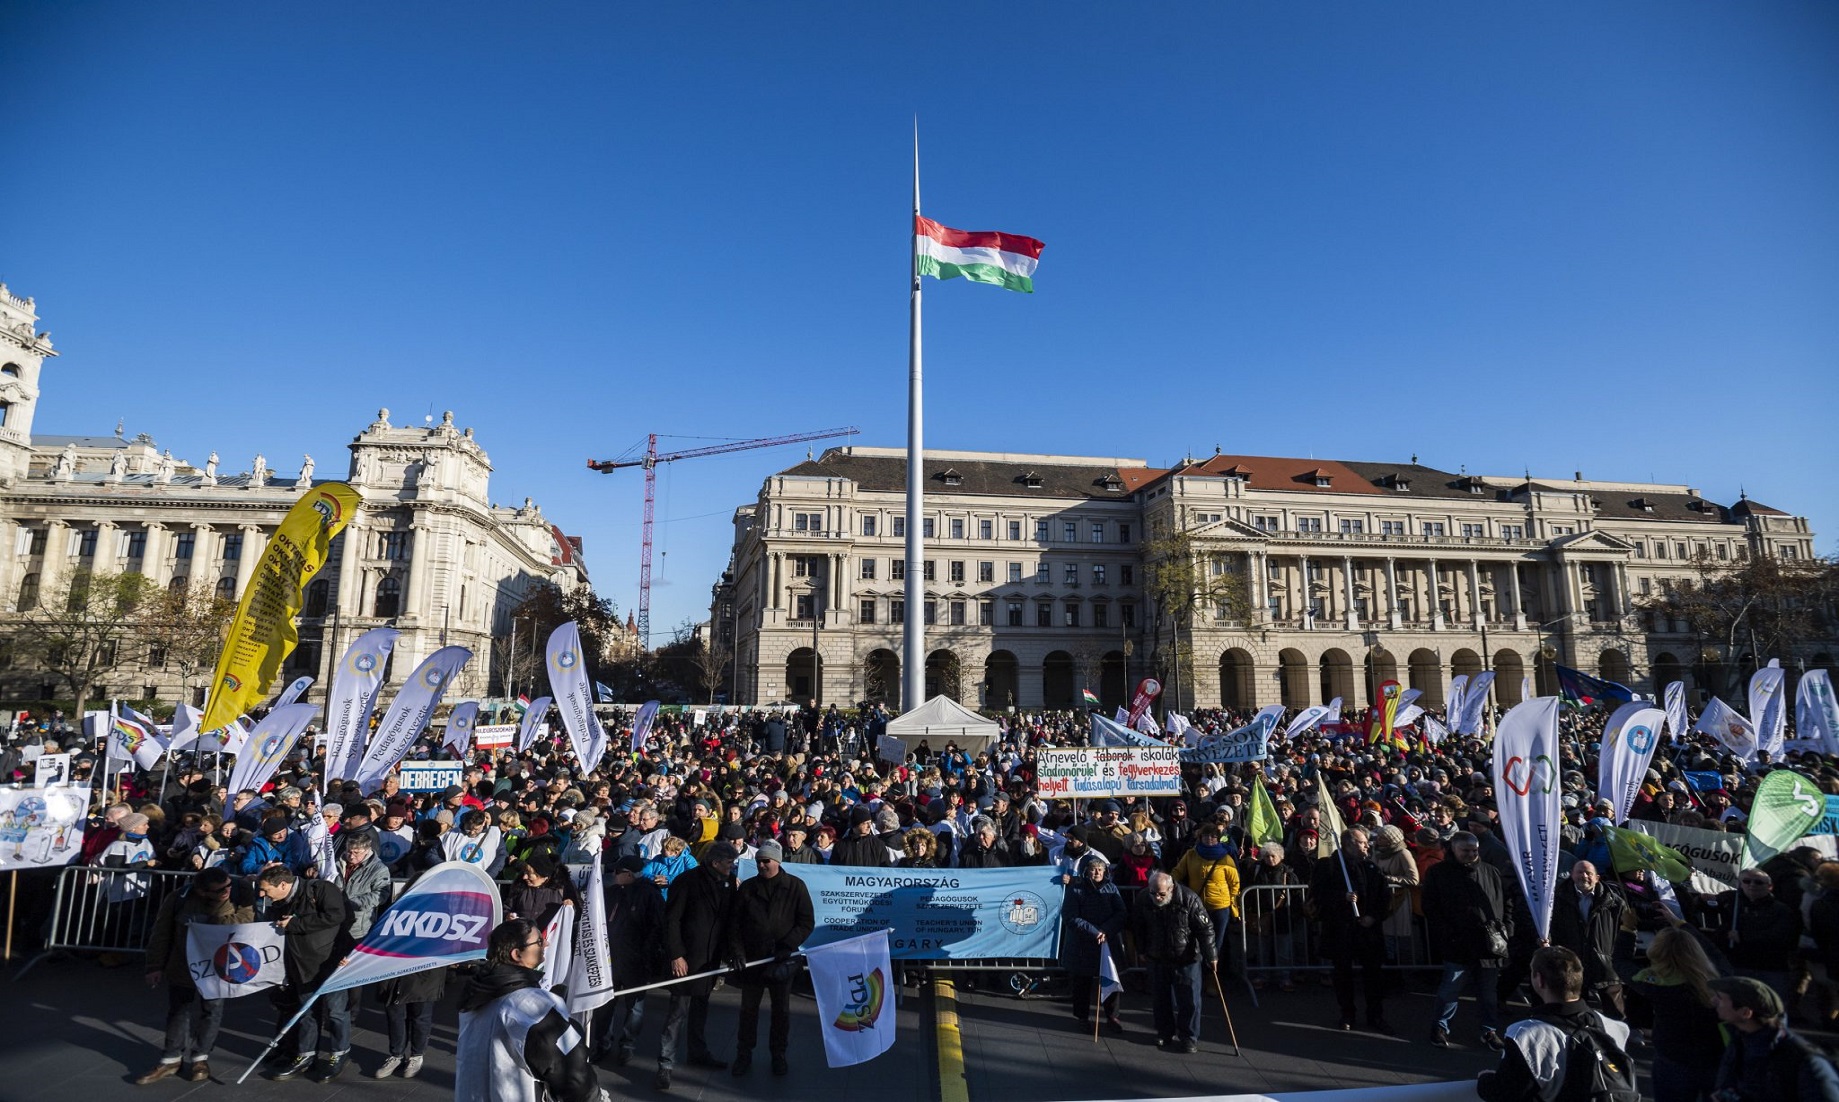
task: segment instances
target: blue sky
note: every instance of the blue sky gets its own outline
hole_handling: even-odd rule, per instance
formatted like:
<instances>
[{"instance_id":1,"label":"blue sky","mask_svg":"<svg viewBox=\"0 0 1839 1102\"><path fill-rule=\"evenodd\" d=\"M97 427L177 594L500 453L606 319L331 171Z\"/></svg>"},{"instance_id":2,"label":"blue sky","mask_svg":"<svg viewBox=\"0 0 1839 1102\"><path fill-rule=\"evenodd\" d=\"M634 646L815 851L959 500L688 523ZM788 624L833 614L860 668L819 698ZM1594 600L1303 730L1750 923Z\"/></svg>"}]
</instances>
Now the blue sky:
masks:
<instances>
[{"instance_id":1,"label":"blue sky","mask_svg":"<svg viewBox=\"0 0 1839 1102\"><path fill-rule=\"evenodd\" d=\"M497 4L143 5L0 3L9 124L0 162L0 279L36 300L63 355L48 371L37 426L43 432L144 431L194 462L215 448L237 470L260 450L283 472L312 451L323 475L344 469L343 445L385 405L399 423L451 408L492 454L498 501L532 497L586 545L598 588L635 607L640 476L584 470L656 433L745 438L856 424L864 444L903 441L910 130L920 116L926 213L950 226L1028 233L1048 243L1031 298L958 282L927 287L928 438L935 447L1137 455L1159 465L1207 451L1421 460L1450 469L1686 482L1725 502L1739 492L1811 518L1824 554L1839 540L1833 433L1839 278L1839 4L1814 3L1408 4ZM702 614L729 547L729 513L802 448L688 461L661 474L654 632Z\"/></svg>"}]
</instances>

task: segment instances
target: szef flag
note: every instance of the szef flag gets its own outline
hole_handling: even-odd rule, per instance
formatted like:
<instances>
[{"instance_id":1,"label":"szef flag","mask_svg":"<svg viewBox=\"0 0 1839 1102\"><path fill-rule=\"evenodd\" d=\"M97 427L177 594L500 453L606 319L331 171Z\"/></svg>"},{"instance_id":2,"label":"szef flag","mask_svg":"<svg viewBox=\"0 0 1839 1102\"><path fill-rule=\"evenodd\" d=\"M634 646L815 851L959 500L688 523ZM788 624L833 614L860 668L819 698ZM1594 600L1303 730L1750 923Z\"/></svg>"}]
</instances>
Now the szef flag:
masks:
<instances>
[{"instance_id":1,"label":"szef flag","mask_svg":"<svg viewBox=\"0 0 1839 1102\"><path fill-rule=\"evenodd\" d=\"M944 280L959 277L1026 293L1033 292L1033 275L1044 246L1041 241L1024 236L993 231L963 231L949 228L915 214L915 273Z\"/></svg>"},{"instance_id":2,"label":"szef flag","mask_svg":"<svg viewBox=\"0 0 1839 1102\"><path fill-rule=\"evenodd\" d=\"M546 655L549 677L557 709L561 714L580 768L584 774L597 767L606 750L607 733L594 712L588 671L577 625L571 620L556 627L547 640Z\"/></svg>"},{"instance_id":3,"label":"szef flag","mask_svg":"<svg viewBox=\"0 0 1839 1102\"><path fill-rule=\"evenodd\" d=\"M480 705L478 701L465 701L455 706L449 717L444 740L444 746L453 752L457 757L464 758L470 749Z\"/></svg>"},{"instance_id":4,"label":"szef flag","mask_svg":"<svg viewBox=\"0 0 1839 1102\"><path fill-rule=\"evenodd\" d=\"M1556 886L1559 833L1563 824L1558 786L1561 762L1558 732L1560 699L1548 696L1517 704L1502 720L1495 737L1492 768L1502 840L1510 853L1540 939L1547 938Z\"/></svg>"},{"instance_id":5,"label":"szef flag","mask_svg":"<svg viewBox=\"0 0 1839 1102\"><path fill-rule=\"evenodd\" d=\"M530 703L521 720L517 737L516 748L519 754L527 749L533 740L546 717L551 704L551 697L543 696Z\"/></svg>"},{"instance_id":6,"label":"szef flag","mask_svg":"<svg viewBox=\"0 0 1839 1102\"><path fill-rule=\"evenodd\" d=\"M889 931L885 929L805 950L822 1030L828 1067L843 1067L863 1063L887 1051L895 1041L897 1015L894 1011Z\"/></svg>"},{"instance_id":7,"label":"szef flag","mask_svg":"<svg viewBox=\"0 0 1839 1102\"><path fill-rule=\"evenodd\" d=\"M640 707L635 715L632 728L630 748L633 753L642 752L660 707L660 701L652 700L645 703Z\"/></svg>"},{"instance_id":8,"label":"szef flag","mask_svg":"<svg viewBox=\"0 0 1839 1102\"><path fill-rule=\"evenodd\" d=\"M260 790L291 751L305 729L315 717L319 708L310 704L294 704L272 710L249 732L228 780L227 790L231 799L239 792L246 790ZM229 799L223 815L226 819L230 817Z\"/></svg>"},{"instance_id":9,"label":"szef flag","mask_svg":"<svg viewBox=\"0 0 1839 1102\"><path fill-rule=\"evenodd\" d=\"M448 686L453 682L473 655L467 647L447 646L439 649L418 665L401 687L370 739L355 779L364 792L374 792L429 725L429 720Z\"/></svg>"}]
</instances>

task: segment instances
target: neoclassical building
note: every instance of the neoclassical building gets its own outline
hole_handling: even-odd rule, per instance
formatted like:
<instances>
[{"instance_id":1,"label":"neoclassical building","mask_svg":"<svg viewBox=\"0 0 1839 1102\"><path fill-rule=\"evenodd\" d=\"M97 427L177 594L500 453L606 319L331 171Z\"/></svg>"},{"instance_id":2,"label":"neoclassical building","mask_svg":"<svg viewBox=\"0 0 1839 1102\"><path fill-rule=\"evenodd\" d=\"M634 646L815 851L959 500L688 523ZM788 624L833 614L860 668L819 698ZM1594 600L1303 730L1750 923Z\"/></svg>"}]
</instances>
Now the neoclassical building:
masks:
<instances>
[{"instance_id":1,"label":"neoclassical building","mask_svg":"<svg viewBox=\"0 0 1839 1102\"><path fill-rule=\"evenodd\" d=\"M362 493L363 504L333 545L328 563L307 589L298 645L282 673L287 679L307 672L320 678L307 699L321 700L340 652L362 631L385 624L401 630L385 695L421 660L446 643L471 647L475 655L449 697L483 696L495 663L491 639L511 633L510 612L539 581L572 587L588 580L579 539L566 535L527 497L520 506L496 506L489 496L491 461L469 428L457 427L450 412L437 423L394 425L385 409L346 445L349 461L326 473L308 456L282 474L259 454L241 471L224 468L216 452L199 464L175 457L145 434L83 437L33 434L32 418L46 361L56 356L48 334L36 332L36 303L0 287L0 637L8 619L35 608L73 571L142 573L162 587L201 587L226 598L238 599L273 530L306 489L334 473ZM209 671L186 686L155 649L139 648L105 679L106 696L200 700ZM64 693L44 672L15 659L0 671L0 700L53 700Z\"/></svg>"},{"instance_id":2,"label":"neoclassical building","mask_svg":"<svg viewBox=\"0 0 1839 1102\"><path fill-rule=\"evenodd\" d=\"M1220 455L1162 470L1133 459L945 451L926 453L928 688L983 707L1071 706L1089 688L1111 707L1148 668L1146 657L1175 630L1142 584L1158 536L1184 532L1196 571L1234 575L1245 605L1205 607L1181 632L1190 660L1170 684L1187 707L1368 703L1373 685L1395 677L1437 704L1451 675L1494 670L1498 704L1518 703L1527 679L1549 694L1554 661L1643 688L1693 676L1701 648L1684 624L1644 610L1640 600L1691 576L1697 556L1728 562L1754 555L1811 559L1814 539L1805 520L1746 499L1720 506L1685 485L1486 476L1402 464ZM718 637L733 639L737 698L741 703L812 697L839 702L897 698L904 599L904 450L847 446L768 477L756 502L737 510L730 568L716 587L712 617Z\"/></svg>"}]
</instances>

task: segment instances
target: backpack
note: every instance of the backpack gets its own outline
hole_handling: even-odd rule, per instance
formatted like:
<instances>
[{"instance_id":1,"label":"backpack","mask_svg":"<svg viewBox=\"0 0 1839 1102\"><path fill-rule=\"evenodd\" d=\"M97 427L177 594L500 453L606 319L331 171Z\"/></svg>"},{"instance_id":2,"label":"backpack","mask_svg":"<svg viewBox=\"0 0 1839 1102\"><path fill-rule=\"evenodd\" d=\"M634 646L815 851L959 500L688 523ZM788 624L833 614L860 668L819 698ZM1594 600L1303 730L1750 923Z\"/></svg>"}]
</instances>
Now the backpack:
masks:
<instances>
[{"instance_id":1,"label":"backpack","mask_svg":"<svg viewBox=\"0 0 1839 1102\"><path fill-rule=\"evenodd\" d=\"M1631 1058L1600 1025L1576 1026L1549 1018L1544 1020L1565 1034L1564 1076L1554 1102L1640 1102L1642 1096L1636 1085L1636 1069Z\"/></svg>"}]
</instances>

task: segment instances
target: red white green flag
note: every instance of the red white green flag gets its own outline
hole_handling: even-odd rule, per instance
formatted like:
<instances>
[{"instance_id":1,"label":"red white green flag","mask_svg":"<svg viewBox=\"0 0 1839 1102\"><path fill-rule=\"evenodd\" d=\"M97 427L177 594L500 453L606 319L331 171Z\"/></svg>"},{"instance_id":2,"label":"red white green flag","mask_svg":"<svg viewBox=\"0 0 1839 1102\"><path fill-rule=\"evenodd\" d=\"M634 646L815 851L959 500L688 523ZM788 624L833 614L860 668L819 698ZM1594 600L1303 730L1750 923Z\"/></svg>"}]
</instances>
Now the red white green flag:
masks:
<instances>
[{"instance_id":1,"label":"red white green flag","mask_svg":"<svg viewBox=\"0 0 1839 1102\"><path fill-rule=\"evenodd\" d=\"M1082 689L1083 701L1088 705L1095 707L1100 706L1100 698L1088 689Z\"/></svg>"},{"instance_id":2,"label":"red white green flag","mask_svg":"<svg viewBox=\"0 0 1839 1102\"><path fill-rule=\"evenodd\" d=\"M1033 275L1044 245L1041 241L1021 235L990 231L963 231L945 227L929 219L916 215L916 263L918 273L943 280L960 277L1027 293L1033 292Z\"/></svg>"}]
</instances>

